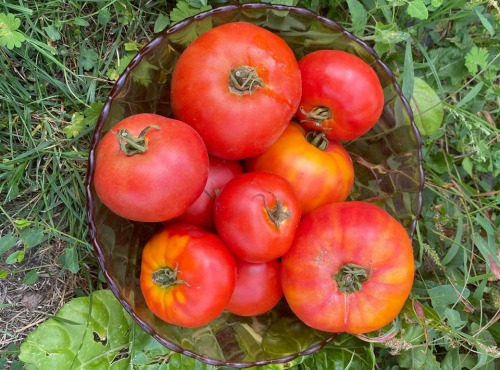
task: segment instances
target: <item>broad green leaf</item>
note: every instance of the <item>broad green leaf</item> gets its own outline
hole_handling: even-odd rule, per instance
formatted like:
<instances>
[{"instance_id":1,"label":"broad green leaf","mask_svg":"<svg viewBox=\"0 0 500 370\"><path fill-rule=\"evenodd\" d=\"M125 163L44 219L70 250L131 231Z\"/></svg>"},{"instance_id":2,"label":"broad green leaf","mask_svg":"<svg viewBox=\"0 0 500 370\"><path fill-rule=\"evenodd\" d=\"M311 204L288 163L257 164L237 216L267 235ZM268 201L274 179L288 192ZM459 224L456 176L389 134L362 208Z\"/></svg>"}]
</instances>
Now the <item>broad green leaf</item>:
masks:
<instances>
[{"instance_id":1,"label":"broad green leaf","mask_svg":"<svg viewBox=\"0 0 500 370\"><path fill-rule=\"evenodd\" d=\"M170 18L165 14L160 14L155 22L154 27L154 33L157 33L163 31L170 23Z\"/></svg>"},{"instance_id":2,"label":"broad green leaf","mask_svg":"<svg viewBox=\"0 0 500 370\"><path fill-rule=\"evenodd\" d=\"M307 370L326 369L344 369L369 370L375 368L375 357L373 353L373 347L369 344L347 334L341 334L322 349L310 356L306 357L300 367Z\"/></svg>"},{"instance_id":3,"label":"broad green leaf","mask_svg":"<svg viewBox=\"0 0 500 370\"><path fill-rule=\"evenodd\" d=\"M483 15L481 11L482 7L476 7L475 10L476 14L478 17L478 18L484 27L488 32L491 35L489 36L493 36L495 35L495 31L493 27L487 18Z\"/></svg>"},{"instance_id":4,"label":"broad green leaf","mask_svg":"<svg viewBox=\"0 0 500 370\"><path fill-rule=\"evenodd\" d=\"M101 112L104 105L104 103L100 101L94 101L89 107L84 110L84 121L86 126L93 126L96 124Z\"/></svg>"},{"instance_id":5,"label":"broad green leaf","mask_svg":"<svg viewBox=\"0 0 500 370\"><path fill-rule=\"evenodd\" d=\"M358 35L362 35L366 26L368 18L367 12L362 4L357 0L347 0L349 11L351 15L352 31L353 29L354 34Z\"/></svg>"},{"instance_id":6,"label":"broad green leaf","mask_svg":"<svg viewBox=\"0 0 500 370\"><path fill-rule=\"evenodd\" d=\"M410 2L409 0L407 11L410 16L414 18L421 19L423 20L428 18L428 10L423 0L411 0Z\"/></svg>"},{"instance_id":7,"label":"broad green leaf","mask_svg":"<svg viewBox=\"0 0 500 370\"><path fill-rule=\"evenodd\" d=\"M471 176L473 175L473 161L469 158L471 157L465 157L462 162L462 166L465 171Z\"/></svg>"},{"instance_id":8,"label":"broad green leaf","mask_svg":"<svg viewBox=\"0 0 500 370\"><path fill-rule=\"evenodd\" d=\"M484 85L483 82L480 82L477 84L461 99L460 100L456 106L456 108L462 107L463 106L472 101L479 93L482 89Z\"/></svg>"},{"instance_id":9,"label":"broad green leaf","mask_svg":"<svg viewBox=\"0 0 500 370\"><path fill-rule=\"evenodd\" d=\"M80 267L79 264L79 260L77 251L75 247L69 247L65 250L64 254L59 257L59 263L61 263L63 267L64 267L73 273L77 273L78 272Z\"/></svg>"},{"instance_id":10,"label":"broad green leaf","mask_svg":"<svg viewBox=\"0 0 500 370\"><path fill-rule=\"evenodd\" d=\"M17 47L20 47L22 43L26 39L23 33L16 31L20 28L21 20L10 13L6 14L0 12L0 45L5 46L6 48L11 50Z\"/></svg>"},{"instance_id":11,"label":"broad green leaf","mask_svg":"<svg viewBox=\"0 0 500 370\"><path fill-rule=\"evenodd\" d=\"M86 27L90 25L85 19L79 17L75 18L74 21L73 21L75 25Z\"/></svg>"},{"instance_id":12,"label":"broad green leaf","mask_svg":"<svg viewBox=\"0 0 500 370\"><path fill-rule=\"evenodd\" d=\"M61 33L52 25L48 25L50 26L42 27L42 28L50 39L52 41L57 41L61 40Z\"/></svg>"},{"instance_id":13,"label":"broad green leaf","mask_svg":"<svg viewBox=\"0 0 500 370\"><path fill-rule=\"evenodd\" d=\"M24 258L25 254L25 251L23 250L19 250L10 254L7 258L5 262L7 264L12 264L21 262Z\"/></svg>"},{"instance_id":14,"label":"broad green leaf","mask_svg":"<svg viewBox=\"0 0 500 370\"><path fill-rule=\"evenodd\" d=\"M71 123L67 126L63 128L63 132L64 132L67 138L72 138L78 136L83 130L86 126L86 121L85 123L84 115L78 112L75 112L72 117Z\"/></svg>"},{"instance_id":15,"label":"broad green leaf","mask_svg":"<svg viewBox=\"0 0 500 370\"><path fill-rule=\"evenodd\" d=\"M433 89L423 80L415 76L414 81L413 95L410 103L413 113L415 123L422 135L432 135L438 131L441 126L443 120L444 114L443 106L439 97Z\"/></svg>"},{"instance_id":16,"label":"broad green leaf","mask_svg":"<svg viewBox=\"0 0 500 370\"><path fill-rule=\"evenodd\" d=\"M34 270L29 271L24 277L23 280L23 284L29 285L34 283L38 280L39 276L38 271L34 269Z\"/></svg>"},{"instance_id":17,"label":"broad green leaf","mask_svg":"<svg viewBox=\"0 0 500 370\"><path fill-rule=\"evenodd\" d=\"M20 238L23 242L25 247L29 249L34 247L41 243L43 239L44 235L44 230L43 226L34 226L32 227L28 227L21 230L20 234Z\"/></svg>"},{"instance_id":18,"label":"broad green leaf","mask_svg":"<svg viewBox=\"0 0 500 370\"><path fill-rule=\"evenodd\" d=\"M446 308L443 306L455 304L455 303L460 301L459 293L463 298L467 299L469 297L470 293L469 289L462 287L458 286L446 285L441 285L429 289L428 291L433 307L438 308Z\"/></svg>"},{"instance_id":19,"label":"broad green leaf","mask_svg":"<svg viewBox=\"0 0 500 370\"><path fill-rule=\"evenodd\" d=\"M404 369L419 370L440 370L434 354L430 350L426 350L425 347L417 346L411 348L408 350L401 353L397 358L399 366Z\"/></svg>"},{"instance_id":20,"label":"broad green leaf","mask_svg":"<svg viewBox=\"0 0 500 370\"><path fill-rule=\"evenodd\" d=\"M97 20L100 25L104 25L103 26L108 24L111 18L111 13L108 8L109 7L104 7L99 10Z\"/></svg>"},{"instance_id":21,"label":"broad green leaf","mask_svg":"<svg viewBox=\"0 0 500 370\"><path fill-rule=\"evenodd\" d=\"M11 233L8 233L0 237L0 255L2 254L11 248L14 247L18 239Z\"/></svg>"},{"instance_id":22,"label":"broad green leaf","mask_svg":"<svg viewBox=\"0 0 500 370\"><path fill-rule=\"evenodd\" d=\"M444 0L431 0L431 5L436 8L440 7L443 4Z\"/></svg>"}]
</instances>

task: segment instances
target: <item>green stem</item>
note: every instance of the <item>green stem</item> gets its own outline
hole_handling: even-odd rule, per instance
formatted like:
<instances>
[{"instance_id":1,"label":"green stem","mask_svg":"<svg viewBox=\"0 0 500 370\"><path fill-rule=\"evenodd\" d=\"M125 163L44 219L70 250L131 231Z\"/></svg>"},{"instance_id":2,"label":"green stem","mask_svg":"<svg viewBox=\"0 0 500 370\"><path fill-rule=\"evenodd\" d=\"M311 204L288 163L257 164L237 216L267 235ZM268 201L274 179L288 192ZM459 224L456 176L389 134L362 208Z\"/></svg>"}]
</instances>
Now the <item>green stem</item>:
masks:
<instances>
[{"instance_id":1,"label":"green stem","mask_svg":"<svg viewBox=\"0 0 500 370\"><path fill-rule=\"evenodd\" d=\"M301 105L300 109L301 113L306 117L299 121L302 122L313 122L315 126L322 126L323 121L330 120L333 116L332 112L329 107L324 106L320 106L314 107L310 112L306 111Z\"/></svg>"},{"instance_id":2,"label":"green stem","mask_svg":"<svg viewBox=\"0 0 500 370\"><path fill-rule=\"evenodd\" d=\"M324 132L314 131L308 131L305 137L308 142L312 145L321 150L325 150L327 148L328 144L329 143L325 133Z\"/></svg>"},{"instance_id":3,"label":"green stem","mask_svg":"<svg viewBox=\"0 0 500 370\"><path fill-rule=\"evenodd\" d=\"M118 142L122 151L127 155L132 155L145 153L147 149L147 141L145 135L149 129L154 128L159 130L161 126L153 125L148 125L140 132L139 136L135 137L126 129L119 129L116 134Z\"/></svg>"},{"instance_id":4,"label":"green stem","mask_svg":"<svg viewBox=\"0 0 500 370\"><path fill-rule=\"evenodd\" d=\"M370 279L372 275L372 269L366 267L351 263L342 266L337 273L333 274L333 277L337 284L339 289L343 293L353 293L362 290L362 285Z\"/></svg>"},{"instance_id":5,"label":"green stem","mask_svg":"<svg viewBox=\"0 0 500 370\"><path fill-rule=\"evenodd\" d=\"M283 222L291 217L291 211L285 211L283 206L283 202L272 193L272 194L276 201L276 205L273 207L268 206L266 198L264 194L260 193L256 196L262 196L264 201L264 206L269 220L273 223L275 227L279 230Z\"/></svg>"},{"instance_id":6,"label":"green stem","mask_svg":"<svg viewBox=\"0 0 500 370\"><path fill-rule=\"evenodd\" d=\"M245 66L241 66L236 68L231 69L229 75L229 82L228 86L230 91L235 94L241 96L248 94L252 94L258 87L266 87L262 80L258 75L257 71L253 67Z\"/></svg>"}]
</instances>

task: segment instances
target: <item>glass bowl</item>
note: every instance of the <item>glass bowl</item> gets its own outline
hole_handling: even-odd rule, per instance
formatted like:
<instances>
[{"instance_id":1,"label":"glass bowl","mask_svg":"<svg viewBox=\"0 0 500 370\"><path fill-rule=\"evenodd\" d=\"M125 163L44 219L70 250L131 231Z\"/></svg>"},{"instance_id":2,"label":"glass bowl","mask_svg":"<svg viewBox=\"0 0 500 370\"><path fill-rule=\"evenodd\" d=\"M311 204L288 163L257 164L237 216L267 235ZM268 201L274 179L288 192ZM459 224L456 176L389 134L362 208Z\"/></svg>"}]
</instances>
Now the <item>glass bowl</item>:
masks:
<instances>
[{"instance_id":1,"label":"glass bowl","mask_svg":"<svg viewBox=\"0 0 500 370\"><path fill-rule=\"evenodd\" d=\"M412 237L422 204L423 172L421 162L421 140L410 110L391 71L368 45L358 39L334 22L302 8L253 3L242 5L228 5L210 10L178 23L157 36L140 51L117 81L104 106L93 135L88 165L87 186L87 208L90 233L96 255L110 288L125 308L139 325L166 347L213 365L224 365L241 368L257 365L290 361L298 356L315 352L334 338L335 334L322 332L308 327L295 317L283 299L271 312L254 317L241 317L225 312L209 324L193 330L168 324L155 317L146 305L140 289L139 280L142 248L151 235L159 228L159 224L133 222L119 217L102 204L95 192L93 181L95 165L95 150L102 136L122 119L136 113L151 112L171 117L169 89L171 75L179 55L197 36L215 26L234 21L245 21L261 26L281 36L291 47L298 58L317 49L340 49L359 56L374 68L384 88L385 106L381 118L372 130L359 139L345 144L353 159L356 179L350 198L372 202L384 208L403 224Z\"/></svg>"}]
</instances>

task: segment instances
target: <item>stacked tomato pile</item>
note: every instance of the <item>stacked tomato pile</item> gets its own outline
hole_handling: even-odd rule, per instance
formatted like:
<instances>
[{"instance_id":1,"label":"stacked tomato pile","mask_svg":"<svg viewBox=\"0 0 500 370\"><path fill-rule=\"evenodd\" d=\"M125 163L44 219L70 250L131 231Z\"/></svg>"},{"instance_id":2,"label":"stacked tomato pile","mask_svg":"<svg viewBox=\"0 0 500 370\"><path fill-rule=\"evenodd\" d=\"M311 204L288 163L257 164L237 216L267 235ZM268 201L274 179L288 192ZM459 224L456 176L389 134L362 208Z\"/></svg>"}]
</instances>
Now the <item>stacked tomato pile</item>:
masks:
<instances>
[{"instance_id":1,"label":"stacked tomato pile","mask_svg":"<svg viewBox=\"0 0 500 370\"><path fill-rule=\"evenodd\" d=\"M326 331L360 333L379 329L395 318L409 295L413 280L413 257L410 239L402 225L379 207L359 201L347 201L355 176L350 156L340 142L357 138L366 133L380 117L384 103L382 87L374 70L358 57L341 51L317 50L297 60L289 46L277 35L255 25L237 22L216 27L199 37L179 57L171 81L171 103L174 119L148 113L127 116L102 138L96 153L95 188L103 203L120 216L142 222L162 222L162 229L149 240L143 249L140 284L147 306L160 318L170 323L187 327L197 327L208 323L226 310L241 316L259 315L272 309L283 296L294 313L309 326Z\"/></svg>"}]
</instances>

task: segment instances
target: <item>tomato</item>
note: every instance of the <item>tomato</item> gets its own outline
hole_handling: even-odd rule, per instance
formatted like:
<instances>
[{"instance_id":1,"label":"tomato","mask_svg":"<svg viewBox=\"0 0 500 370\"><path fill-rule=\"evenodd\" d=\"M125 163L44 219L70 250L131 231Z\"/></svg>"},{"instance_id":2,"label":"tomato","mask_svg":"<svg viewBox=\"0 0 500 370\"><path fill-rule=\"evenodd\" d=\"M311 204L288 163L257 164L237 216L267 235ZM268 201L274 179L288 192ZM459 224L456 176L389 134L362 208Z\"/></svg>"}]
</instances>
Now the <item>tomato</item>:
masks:
<instances>
[{"instance_id":1,"label":"tomato","mask_svg":"<svg viewBox=\"0 0 500 370\"><path fill-rule=\"evenodd\" d=\"M187 327L196 327L204 325L215 318L223 311L230 299L235 286L236 276L236 264L233 256L220 239L215 235L193 225L179 223L167 226L154 235L147 243L143 249L140 279L141 290L148 306L153 313L161 319L172 324Z\"/></svg>"},{"instance_id":2,"label":"tomato","mask_svg":"<svg viewBox=\"0 0 500 370\"><path fill-rule=\"evenodd\" d=\"M215 226L213 222L213 205L216 197L226 183L239 174L243 173L242 165L237 161L221 159L213 156L209 156L209 166L207 183L203 192L199 197L183 214L172 221L190 223L201 227L211 231L215 231Z\"/></svg>"},{"instance_id":3,"label":"tomato","mask_svg":"<svg viewBox=\"0 0 500 370\"><path fill-rule=\"evenodd\" d=\"M297 114L299 121L307 128L325 132L330 139L343 140L350 140L361 136L374 126L380 117L384 106L384 97L383 90L377 75L371 67L359 57L339 50L318 50L306 55L298 61L302 77L302 97Z\"/></svg>"},{"instance_id":4,"label":"tomato","mask_svg":"<svg viewBox=\"0 0 500 370\"><path fill-rule=\"evenodd\" d=\"M389 323L398 315L411 291L414 273L414 261L411 241L406 231L400 223L380 207L359 201L328 204L315 210L304 217L296 233L295 241L289 250L282 258L282 285L285 297L292 311L306 324L316 329L331 332L365 333L379 329Z\"/></svg>"},{"instance_id":5,"label":"tomato","mask_svg":"<svg viewBox=\"0 0 500 370\"><path fill-rule=\"evenodd\" d=\"M203 138L211 155L227 159L242 159L262 152L274 142L283 131L297 110L301 94L301 79L297 61L291 49L280 37L265 29L252 24L241 22L232 22L214 28L202 34L183 51L173 71L171 85L171 99L172 109L175 117L193 126Z\"/></svg>"},{"instance_id":6,"label":"tomato","mask_svg":"<svg viewBox=\"0 0 500 370\"><path fill-rule=\"evenodd\" d=\"M237 275L236 284L231 298L226 308L231 313L242 316L250 316L259 315L268 312L279 302L283 295L280 278L280 262L276 259L262 263L251 263L236 258Z\"/></svg>"},{"instance_id":7,"label":"tomato","mask_svg":"<svg viewBox=\"0 0 500 370\"><path fill-rule=\"evenodd\" d=\"M247 171L266 171L275 173L285 178L289 181L301 203L302 213L306 214L323 204L334 202L344 201L349 194L354 182L354 170L350 156L340 143L325 138L323 134L318 134L314 132L306 133L305 129L296 123L292 123L272 146L263 153L259 155L246 160L244 166Z\"/></svg>"},{"instance_id":8,"label":"tomato","mask_svg":"<svg viewBox=\"0 0 500 370\"><path fill-rule=\"evenodd\" d=\"M94 178L95 190L102 202L112 211L122 217L137 221L152 222L162 221L176 217L183 213L201 194L207 181L209 164L207 150L201 138L192 127L180 121L149 113L130 116L121 121L104 135L97 148ZM139 149L132 146L137 144Z\"/></svg>"},{"instance_id":9,"label":"tomato","mask_svg":"<svg viewBox=\"0 0 500 370\"><path fill-rule=\"evenodd\" d=\"M279 257L290 247L301 216L300 204L290 184L283 178L275 174L264 172L252 172L239 175L227 183L215 201L214 208L214 222L219 236L237 257L246 261L257 263L266 262Z\"/></svg>"}]
</instances>

